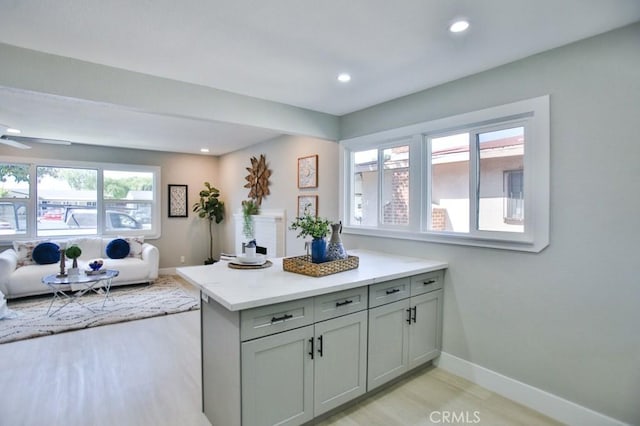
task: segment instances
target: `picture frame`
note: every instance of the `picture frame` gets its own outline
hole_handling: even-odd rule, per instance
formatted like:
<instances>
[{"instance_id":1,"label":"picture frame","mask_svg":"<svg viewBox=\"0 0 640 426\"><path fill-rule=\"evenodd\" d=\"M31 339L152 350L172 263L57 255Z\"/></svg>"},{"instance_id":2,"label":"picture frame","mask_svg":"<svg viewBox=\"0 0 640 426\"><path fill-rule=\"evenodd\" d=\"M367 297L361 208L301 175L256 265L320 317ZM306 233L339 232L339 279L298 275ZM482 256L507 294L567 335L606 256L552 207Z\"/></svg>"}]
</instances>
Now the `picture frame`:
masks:
<instances>
[{"instance_id":1,"label":"picture frame","mask_svg":"<svg viewBox=\"0 0 640 426\"><path fill-rule=\"evenodd\" d=\"M298 217L302 217L304 215L305 207L310 204L309 210L311 215L312 216L318 217L318 195L298 195Z\"/></svg>"},{"instance_id":2,"label":"picture frame","mask_svg":"<svg viewBox=\"0 0 640 426\"><path fill-rule=\"evenodd\" d=\"M184 217L188 217L188 185L174 184L168 184L168 217L173 218Z\"/></svg>"},{"instance_id":3,"label":"picture frame","mask_svg":"<svg viewBox=\"0 0 640 426\"><path fill-rule=\"evenodd\" d=\"M298 158L298 189L313 188L318 188L318 155L312 155L310 156L302 157Z\"/></svg>"}]
</instances>

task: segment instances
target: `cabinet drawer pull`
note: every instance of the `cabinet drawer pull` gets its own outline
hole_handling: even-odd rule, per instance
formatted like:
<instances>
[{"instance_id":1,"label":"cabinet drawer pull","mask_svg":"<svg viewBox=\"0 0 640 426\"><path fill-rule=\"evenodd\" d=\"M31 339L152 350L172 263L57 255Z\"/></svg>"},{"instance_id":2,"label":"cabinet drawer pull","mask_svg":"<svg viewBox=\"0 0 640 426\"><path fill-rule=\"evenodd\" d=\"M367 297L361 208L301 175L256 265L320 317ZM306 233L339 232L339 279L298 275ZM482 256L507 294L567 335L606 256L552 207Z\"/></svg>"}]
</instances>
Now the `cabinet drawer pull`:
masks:
<instances>
[{"instance_id":1,"label":"cabinet drawer pull","mask_svg":"<svg viewBox=\"0 0 640 426\"><path fill-rule=\"evenodd\" d=\"M353 300L346 300L343 302L336 302L336 307L344 306L349 304L353 303Z\"/></svg>"},{"instance_id":2,"label":"cabinet drawer pull","mask_svg":"<svg viewBox=\"0 0 640 426\"><path fill-rule=\"evenodd\" d=\"M395 289L390 289L386 290L386 294L388 295L393 294L401 291L400 290L399 288L393 288Z\"/></svg>"},{"instance_id":3,"label":"cabinet drawer pull","mask_svg":"<svg viewBox=\"0 0 640 426\"><path fill-rule=\"evenodd\" d=\"M407 316L406 322L410 324L411 324L412 319L411 312L412 311L411 308L408 308L407 310L406 308Z\"/></svg>"},{"instance_id":4,"label":"cabinet drawer pull","mask_svg":"<svg viewBox=\"0 0 640 426\"><path fill-rule=\"evenodd\" d=\"M314 339L313 337L309 339L310 347L311 348L309 354L312 360L314 359Z\"/></svg>"},{"instance_id":5,"label":"cabinet drawer pull","mask_svg":"<svg viewBox=\"0 0 640 426\"><path fill-rule=\"evenodd\" d=\"M429 285L435 283L436 281L435 279L431 279L427 281L424 281L423 284L425 285Z\"/></svg>"},{"instance_id":6,"label":"cabinet drawer pull","mask_svg":"<svg viewBox=\"0 0 640 426\"><path fill-rule=\"evenodd\" d=\"M289 314L286 314L280 317L272 317L271 322L272 323L278 322L280 321L284 321L288 319L293 318L293 315Z\"/></svg>"},{"instance_id":7,"label":"cabinet drawer pull","mask_svg":"<svg viewBox=\"0 0 640 426\"><path fill-rule=\"evenodd\" d=\"M321 357L323 356L323 337L321 334L318 338L318 352Z\"/></svg>"},{"instance_id":8,"label":"cabinet drawer pull","mask_svg":"<svg viewBox=\"0 0 640 426\"><path fill-rule=\"evenodd\" d=\"M416 321L417 315L417 306L416 306L412 308L412 313L413 311L412 318L413 323L417 322Z\"/></svg>"}]
</instances>

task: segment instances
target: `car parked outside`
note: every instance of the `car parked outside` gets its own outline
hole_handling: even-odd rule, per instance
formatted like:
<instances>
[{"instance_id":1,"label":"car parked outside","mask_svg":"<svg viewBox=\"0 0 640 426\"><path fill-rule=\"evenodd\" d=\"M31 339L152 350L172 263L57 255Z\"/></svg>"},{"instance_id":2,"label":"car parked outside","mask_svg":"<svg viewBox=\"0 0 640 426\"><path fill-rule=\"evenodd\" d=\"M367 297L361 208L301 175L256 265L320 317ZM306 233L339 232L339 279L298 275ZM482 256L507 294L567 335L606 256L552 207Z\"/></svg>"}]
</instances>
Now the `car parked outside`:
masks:
<instances>
[{"instance_id":1,"label":"car parked outside","mask_svg":"<svg viewBox=\"0 0 640 426\"><path fill-rule=\"evenodd\" d=\"M142 229L143 227L141 223L127 213L111 210L107 210L105 217L105 230L112 230ZM95 209L73 209L68 212L67 216L66 223L69 228L96 228L97 224L97 213Z\"/></svg>"}]
</instances>

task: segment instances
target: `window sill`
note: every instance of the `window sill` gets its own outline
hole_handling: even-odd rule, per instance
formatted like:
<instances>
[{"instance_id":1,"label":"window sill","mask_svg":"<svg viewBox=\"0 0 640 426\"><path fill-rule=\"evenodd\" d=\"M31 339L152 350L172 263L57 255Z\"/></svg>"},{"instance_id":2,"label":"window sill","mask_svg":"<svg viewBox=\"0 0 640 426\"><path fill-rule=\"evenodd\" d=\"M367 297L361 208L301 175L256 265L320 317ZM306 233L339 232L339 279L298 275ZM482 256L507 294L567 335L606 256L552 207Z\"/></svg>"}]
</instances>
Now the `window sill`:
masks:
<instances>
[{"instance_id":1,"label":"window sill","mask_svg":"<svg viewBox=\"0 0 640 426\"><path fill-rule=\"evenodd\" d=\"M462 235L438 234L433 233L409 231L403 231L395 229L383 229L366 227L350 226L344 226L342 232L345 234L377 237L416 241L420 241L428 243L459 245L517 251L537 253L540 252L549 245L548 238L541 241L525 242L509 240L497 240L466 236Z\"/></svg>"}]
</instances>

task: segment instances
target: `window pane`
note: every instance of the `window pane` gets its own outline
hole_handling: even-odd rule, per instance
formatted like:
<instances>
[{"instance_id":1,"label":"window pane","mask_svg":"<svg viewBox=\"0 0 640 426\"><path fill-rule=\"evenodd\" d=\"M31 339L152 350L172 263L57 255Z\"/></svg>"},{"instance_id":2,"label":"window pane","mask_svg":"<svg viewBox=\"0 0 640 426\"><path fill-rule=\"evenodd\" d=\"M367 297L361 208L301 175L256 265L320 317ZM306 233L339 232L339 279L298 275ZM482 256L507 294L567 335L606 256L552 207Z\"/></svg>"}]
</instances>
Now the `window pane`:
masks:
<instances>
[{"instance_id":1,"label":"window pane","mask_svg":"<svg viewBox=\"0 0 640 426\"><path fill-rule=\"evenodd\" d=\"M453 135L431 139L431 221L428 225L429 231L469 232L469 133L462 133Z\"/></svg>"},{"instance_id":2,"label":"window pane","mask_svg":"<svg viewBox=\"0 0 640 426\"><path fill-rule=\"evenodd\" d=\"M352 219L352 223L358 225L377 226L378 186L378 149L373 150L354 152L353 182L354 182L353 206L352 211L353 215Z\"/></svg>"},{"instance_id":3,"label":"window pane","mask_svg":"<svg viewBox=\"0 0 640 426\"><path fill-rule=\"evenodd\" d=\"M385 149L383 152L383 166L384 170L383 181L383 215L382 220L384 224L405 225L409 225L409 145Z\"/></svg>"},{"instance_id":4,"label":"window pane","mask_svg":"<svg viewBox=\"0 0 640 426\"><path fill-rule=\"evenodd\" d=\"M148 203L134 203L132 202L120 203L109 202L105 204L105 230L128 230L143 229L147 230L151 229L152 204Z\"/></svg>"},{"instance_id":5,"label":"window pane","mask_svg":"<svg viewBox=\"0 0 640 426\"><path fill-rule=\"evenodd\" d=\"M482 133L477 134L477 140L479 152L478 211L478 229L483 231L524 232L524 187L523 183L524 171L524 127L516 127L502 130Z\"/></svg>"},{"instance_id":6,"label":"window pane","mask_svg":"<svg viewBox=\"0 0 640 426\"><path fill-rule=\"evenodd\" d=\"M97 229L95 212L97 201L97 170L86 169L45 167L37 167L37 235L42 236L77 234L97 234Z\"/></svg>"},{"instance_id":7,"label":"window pane","mask_svg":"<svg viewBox=\"0 0 640 426\"><path fill-rule=\"evenodd\" d=\"M137 172L104 170L104 199L109 201L105 202L105 230L151 229L153 212L152 206L154 193L153 188L154 177L152 172Z\"/></svg>"},{"instance_id":8,"label":"window pane","mask_svg":"<svg viewBox=\"0 0 640 426\"><path fill-rule=\"evenodd\" d=\"M104 199L146 200L150 202L153 198L153 173L149 172L133 172L104 170Z\"/></svg>"},{"instance_id":9,"label":"window pane","mask_svg":"<svg viewBox=\"0 0 640 426\"><path fill-rule=\"evenodd\" d=\"M13 235L26 233L27 219L27 200L29 197L30 186L29 173L29 166L22 164L0 164L0 235Z\"/></svg>"}]
</instances>

